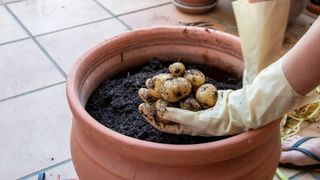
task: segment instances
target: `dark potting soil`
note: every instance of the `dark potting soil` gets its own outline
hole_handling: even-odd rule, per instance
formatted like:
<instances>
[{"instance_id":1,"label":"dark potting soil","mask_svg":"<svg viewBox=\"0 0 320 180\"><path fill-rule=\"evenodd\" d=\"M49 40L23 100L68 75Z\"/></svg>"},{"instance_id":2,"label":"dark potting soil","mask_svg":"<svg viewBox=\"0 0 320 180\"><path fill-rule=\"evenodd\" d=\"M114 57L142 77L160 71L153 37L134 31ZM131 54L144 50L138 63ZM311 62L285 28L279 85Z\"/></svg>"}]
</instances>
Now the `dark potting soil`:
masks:
<instances>
[{"instance_id":1,"label":"dark potting soil","mask_svg":"<svg viewBox=\"0 0 320 180\"><path fill-rule=\"evenodd\" d=\"M105 79L93 93L87 102L86 109L89 114L99 122L105 126L113 130L125 135L142 140L160 143L173 144L196 144L220 140L227 137L205 137L182 135L175 135L161 132L154 128L147 122L144 119L139 112L138 107L143 101L138 97L137 93L140 88L145 87L145 80L157 74L168 72L167 68L170 64L160 62L155 57L147 63L147 64L113 78L112 80ZM242 82L234 76L218 69L191 65L186 65L187 69L196 68L202 71L206 76L206 83L212 83L219 89L231 89L235 90L241 88Z\"/></svg>"}]
</instances>

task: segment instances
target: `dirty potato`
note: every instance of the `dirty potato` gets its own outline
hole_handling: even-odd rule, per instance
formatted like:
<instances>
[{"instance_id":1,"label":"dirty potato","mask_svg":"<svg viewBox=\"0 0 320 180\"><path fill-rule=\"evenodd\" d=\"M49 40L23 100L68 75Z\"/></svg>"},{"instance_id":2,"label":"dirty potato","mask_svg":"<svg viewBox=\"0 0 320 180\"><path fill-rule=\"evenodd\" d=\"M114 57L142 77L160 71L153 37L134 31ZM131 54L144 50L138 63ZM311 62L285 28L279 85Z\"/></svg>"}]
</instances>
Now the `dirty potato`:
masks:
<instances>
[{"instance_id":1,"label":"dirty potato","mask_svg":"<svg viewBox=\"0 0 320 180\"><path fill-rule=\"evenodd\" d=\"M192 86L190 82L186 79L181 77L177 77L177 78L170 79L164 82L161 86L160 91L162 98L169 102L177 102L186 97L190 94L192 90Z\"/></svg>"},{"instance_id":2,"label":"dirty potato","mask_svg":"<svg viewBox=\"0 0 320 180\"><path fill-rule=\"evenodd\" d=\"M192 111L199 111L201 108L200 104L198 103L196 99L190 97L185 99L181 101L180 102L180 106L183 110L184 109Z\"/></svg>"},{"instance_id":3,"label":"dirty potato","mask_svg":"<svg viewBox=\"0 0 320 180\"><path fill-rule=\"evenodd\" d=\"M153 97L160 98L161 98L160 89L161 85L167 80L171 78L171 79L175 77L172 74L168 73L161 73L151 78L147 79L146 83L146 87L148 88L150 93Z\"/></svg>"},{"instance_id":4,"label":"dirty potato","mask_svg":"<svg viewBox=\"0 0 320 180\"><path fill-rule=\"evenodd\" d=\"M206 109L207 108L213 107L215 105L217 98L217 90L215 86L211 84L203 84L197 89L196 94L196 100L198 101L202 108Z\"/></svg>"},{"instance_id":5,"label":"dirty potato","mask_svg":"<svg viewBox=\"0 0 320 180\"><path fill-rule=\"evenodd\" d=\"M185 71L185 67L182 63L178 62L174 63L169 66L169 72L171 73L176 77L182 77L184 75Z\"/></svg>"},{"instance_id":6,"label":"dirty potato","mask_svg":"<svg viewBox=\"0 0 320 180\"><path fill-rule=\"evenodd\" d=\"M196 69L190 69L185 72L184 78L188 79L191 82L193 89L196 89L203 84L204 84L205 80L205 78L204 74L200 71Z\"/></svg>"}]
</instances>

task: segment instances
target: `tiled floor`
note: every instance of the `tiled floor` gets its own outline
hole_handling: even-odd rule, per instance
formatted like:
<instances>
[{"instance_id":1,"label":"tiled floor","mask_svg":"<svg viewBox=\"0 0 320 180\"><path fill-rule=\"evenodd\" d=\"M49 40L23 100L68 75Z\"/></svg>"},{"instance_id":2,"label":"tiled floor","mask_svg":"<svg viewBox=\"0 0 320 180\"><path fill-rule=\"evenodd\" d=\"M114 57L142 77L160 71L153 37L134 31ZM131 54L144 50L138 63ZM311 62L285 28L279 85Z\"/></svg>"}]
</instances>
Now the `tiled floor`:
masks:
<instances>
[{"instance_id":1,"label":"tiled floor","mask_svg":"<svg viewBox=\"0 0 320 180\"><path fill-rule=\"evenodd\" d=\"M123 0L0 0L0 97L0 158L0 179L37 179L37 173L46 172L46 179L70 179L76 177L70 158L69 145L69 138L71 119L71 114L67 105L65 94L65 83L68 71L73 61L87 50L105 39L128 30L143 27L165 25L181 25L205 20L212 28L228 32L237 35L236 25L231 6L229 1L221 0L217 8L210 13L203 15L193 16L184 14L176 10L169 0L137 0L133 1ZM294 23L289 26L285 42L284 51L289 50L310 26L314 19L303 14ZM293 179L316 178L314 174L283 169L284 174ZM302 132L307 135L312 134L313 126Z\"/></svg>"}]
</instances>

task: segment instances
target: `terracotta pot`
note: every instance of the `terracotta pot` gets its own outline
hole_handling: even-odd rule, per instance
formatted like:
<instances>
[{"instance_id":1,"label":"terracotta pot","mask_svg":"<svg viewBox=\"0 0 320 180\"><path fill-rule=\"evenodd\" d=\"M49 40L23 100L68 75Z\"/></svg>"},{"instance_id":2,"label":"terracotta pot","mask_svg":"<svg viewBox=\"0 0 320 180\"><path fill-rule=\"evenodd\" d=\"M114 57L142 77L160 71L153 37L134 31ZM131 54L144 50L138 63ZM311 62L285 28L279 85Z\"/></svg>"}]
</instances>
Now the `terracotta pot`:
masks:
<instances>
[{"instance_id":1,"label":"terracotta pot","mask_svg":"<svg viewBox=\"0 0 320 180\"><path fill-rule=\"evenodd\" d=\"M201 14L209 12L211 10L217 5L218 1L219 0L173 0L173 3L177 8L179 10L182 12L189 14Z\"/></svg>"},{"instance_id":2,"label":"terracotta pot","mask_svg":"<svg viewBox=\"0 0 320 180\"><path fill-rule=\"evenodd\" d=\"M307 7L307 9L311 12L315 14L318 14L319 16L320 12L320 1L318 0L311 0Z\"/></svg>"},{"instance_id":3,"label":"terracotta pot","mask_svg":"<svg viewBox=\"0 0 320 180\"><path fill-rule=\"evenodd\" d=\"M239 38L222 32L200 28L188 27L163 27L137 30L126 33L105 41L82 56L74 65L68 76L67 87L67 95L69 104L73 114L73 118L71 138L71 150L73 163L80 180L119 179L152 180L175 180L179 179L190 180L235 179L272 179L277 166L280 154L279 121L274 122L262 128L246 132L220 141L191 145L175 145L161 144L144 141L125 136L105 127L95 120L85 111L84 107L89 97L96 87L105 79L142 64L152 57L157 57L161 59L176 58L182 57L184 61L212 66L241 76L244 69Z\"/></svg>"}]
</instances>

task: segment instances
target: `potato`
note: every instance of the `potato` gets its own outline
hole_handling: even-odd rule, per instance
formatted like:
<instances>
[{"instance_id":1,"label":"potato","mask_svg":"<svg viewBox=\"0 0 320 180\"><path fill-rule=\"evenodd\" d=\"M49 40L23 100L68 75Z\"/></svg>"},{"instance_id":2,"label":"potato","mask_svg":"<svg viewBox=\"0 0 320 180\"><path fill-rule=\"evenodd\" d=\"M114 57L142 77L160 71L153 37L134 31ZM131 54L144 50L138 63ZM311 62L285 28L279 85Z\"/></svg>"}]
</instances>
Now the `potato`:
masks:
<instances>
[{"instance_id":1,"label":"potato","mask_svg":"<svg viewBox=\"0 0 320 180\"><path fill-rule=\"evenodd\" d=\"M171 73L176 77L182 77L184 75L185 71L185 67L182 63L178 62L174 63L169 66L169 72Z\"/></svg>"},{"instance_id":2,"label":"potato","mask_svg":"<svg viewBox=\"0 0 320 180\"><path fill-rule=\"evenodd\" d=\"M184 78L188 79L191 82L193 89L197 89L199 87L203 84L204 84L205 80L205 78L204 74L200 71L196 69L190 69L185 72Z\"/></svg>"},{"instance_id":3,"label":"potato","mask_svg":"<svg viewBox=\"0 0 320 180\"><path fill-rule=\"evenodd\" d=\"M167 101L170 102L177 102L186 97L190 94L192 90L192 86L190 82L186 79L181 77L176 77L178 78L171 79L166 81L162 84L160 89L161 97Z\"/></svg>"},{"instance_id":4,"label":"potato","mask_svg":"<svg viewBox=\"0 0 320 180\"><path fill-rule=\"evenodd\" d=\"M183 110L184 109L192 111L197 111L201 109L201 106L200 105L195 98L192 98L190 97L185 99L181 101L180 102L180 106Z\"/></svg>"},{"instance_id":5,"label":"potato","mask_svg":"<svg viewBox=\"0 0 320 180\"><path fill-rule=\"evenodd\" d=\"M150 93L153 97L160 98L161 98L160 89L161 86L166 80L174 78L174 76L172 74L168 73L161 73L149 79L147 79L146 83L146 87L149 89Z\"/></svg>"},{"instance_id":6,"label":"potato","mask_svg":"<svg viewBox=\"0 0 320 180\"><path fill-rule=\"evenodd\" d=\"M207 108L213 107L215 105L217 98L217 90L215 86L211 84L203 84L197 89L196 94L196 100L198 101L202 108L206 109Z\"/></svg>"}]
</instances>

